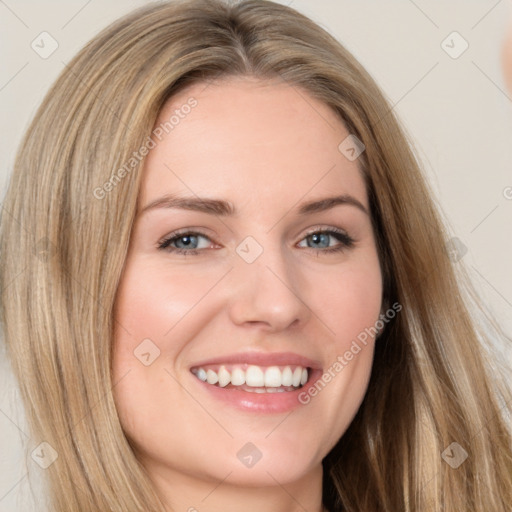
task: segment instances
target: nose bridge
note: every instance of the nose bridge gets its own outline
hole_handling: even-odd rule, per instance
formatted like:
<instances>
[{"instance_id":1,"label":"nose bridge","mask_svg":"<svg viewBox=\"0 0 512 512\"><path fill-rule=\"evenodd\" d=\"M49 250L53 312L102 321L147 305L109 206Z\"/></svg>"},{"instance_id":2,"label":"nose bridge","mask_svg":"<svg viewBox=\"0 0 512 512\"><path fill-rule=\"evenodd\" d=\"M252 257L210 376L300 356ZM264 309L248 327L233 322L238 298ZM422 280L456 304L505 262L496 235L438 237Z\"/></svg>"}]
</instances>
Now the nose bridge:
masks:
<instances>
[{"instance_id":1,"label":"nose bridge","mask_svg":"<svg viewBox=\"0 0 512 512\"><path fill-rule=\"evenodd\" d=\"M231 314L233 322L240 324L247 322L261 322L269 325L274 329L284 329L298 320L304 323L308 314L308 309L301 295L300 286L301 279L286 252L285 248L270 235L263 237L259 237L262 243L252 236L248 236L237 246L232 279L235 280L231 305Z\"/></svg>"}]
</instances>

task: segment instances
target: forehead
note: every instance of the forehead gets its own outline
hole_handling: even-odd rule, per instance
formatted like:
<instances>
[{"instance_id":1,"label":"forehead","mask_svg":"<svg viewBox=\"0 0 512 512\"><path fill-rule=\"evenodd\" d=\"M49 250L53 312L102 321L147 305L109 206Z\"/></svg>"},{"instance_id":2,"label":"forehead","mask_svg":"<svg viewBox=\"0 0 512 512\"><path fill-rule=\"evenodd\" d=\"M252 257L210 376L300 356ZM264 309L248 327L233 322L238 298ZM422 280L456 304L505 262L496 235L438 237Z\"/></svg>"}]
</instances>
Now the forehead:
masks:
<instances>
[{"instance_id":1,"label":"forehead","mask_svg":"<svg viewBox=\"0 0 512 512\"><path fill-rule=\"evenodd\" d=\"M280 82L236 77L212 83L197 83L181 91L168 100L160 113L153 132L156 145L150 152L145 163L140 202L143 205L166 193L193 195L204 197L224 197L240 207L252 204L271 208L288 207L301 199L335 193L352 194L368 208L364 181L356 161L351 161L337 148L349 134L337 113L302 89Z\"/></svg>"}]
</instances>

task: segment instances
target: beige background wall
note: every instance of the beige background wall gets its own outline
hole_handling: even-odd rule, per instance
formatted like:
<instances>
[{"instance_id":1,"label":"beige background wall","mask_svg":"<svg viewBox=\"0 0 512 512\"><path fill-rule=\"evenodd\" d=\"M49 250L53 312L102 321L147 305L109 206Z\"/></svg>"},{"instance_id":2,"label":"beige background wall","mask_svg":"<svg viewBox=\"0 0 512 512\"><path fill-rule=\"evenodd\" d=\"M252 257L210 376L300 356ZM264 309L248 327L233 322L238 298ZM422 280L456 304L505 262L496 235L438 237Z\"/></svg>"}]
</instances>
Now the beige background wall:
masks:
<instances>
[{"instance_id":1,"label":"beige background wall","mask_svg":"<svg viewBox=\"0 0 512 512\"><path fill-rule=\"evenodd\" d=\"M289 4L313 18L339 39L365 66L384 90L413 139L440 205L446 214L453 234L468 251L458 263L467 266L482 297L511 336L512 329L512 94L505 90L500 64L500 48L506 26L512 15L511 3L507 1L443 1L409 0L379 1L289 0L279 2ZM0 2L0 155L0 189L2 198L20 137L52 82L81 46L112 20L147 1L96 0L46 1L4 0ZM34 510L29 501L20 504L27 489L26 467L40 472L29 458L26 466L21 449L22 441L28 440L13 382L3 366L0 375L0 512ZM504 359L511 356L502 344L494 349ZM48 57L53 44L59 47Z\"/></svg>"}]
</instances>

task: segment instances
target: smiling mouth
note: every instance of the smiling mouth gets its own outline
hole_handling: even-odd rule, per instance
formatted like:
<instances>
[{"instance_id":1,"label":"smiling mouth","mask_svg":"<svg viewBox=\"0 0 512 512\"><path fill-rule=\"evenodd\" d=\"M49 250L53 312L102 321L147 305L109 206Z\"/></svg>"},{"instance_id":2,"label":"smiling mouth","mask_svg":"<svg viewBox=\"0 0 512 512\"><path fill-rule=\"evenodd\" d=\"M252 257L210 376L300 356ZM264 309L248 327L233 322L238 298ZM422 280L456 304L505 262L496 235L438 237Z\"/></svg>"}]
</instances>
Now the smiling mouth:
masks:
<instances>
[{"instance_id":1,"label":"smiling mouth","mask_svg":"<svg viewBox=\"0 0 512 512\"><path fill-rule=\"evenodd\" d=\"M310 368L297 365L271 366L262 366L243 364L230 365L226 364L191 368L191 372L200 380L216 387L223 388L227 390L232 389L256 393L280 393L294 391L304 386L307 382L311 372Z\"/></svg>"}]
</instances>

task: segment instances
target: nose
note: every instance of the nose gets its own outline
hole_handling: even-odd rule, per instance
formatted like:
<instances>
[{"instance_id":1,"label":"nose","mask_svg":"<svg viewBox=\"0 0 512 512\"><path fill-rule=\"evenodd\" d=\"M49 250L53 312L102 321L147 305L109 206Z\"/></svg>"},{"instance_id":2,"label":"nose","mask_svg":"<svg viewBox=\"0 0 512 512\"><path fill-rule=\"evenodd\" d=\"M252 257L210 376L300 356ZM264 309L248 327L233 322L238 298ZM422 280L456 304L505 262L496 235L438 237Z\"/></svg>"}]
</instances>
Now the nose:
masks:
<instances>
[{"instance_id":1,"label":"nose","mask_svg":"<svg viewBox=\"0 0 512 512\"><path fill-rule=\"evenodd\" d=\"M266 248L260 256L251 264L235 254L235 267L231 273L230 284L231 294L229 304L229 313L232 321L239 326L250 324L259 326L268 332L276 332L303 325L308 321L311 311L307 303L307 297L302 297L306 288L304 278L289 256L280 248L273 249Z\"/></svg>"}]
</instances>

